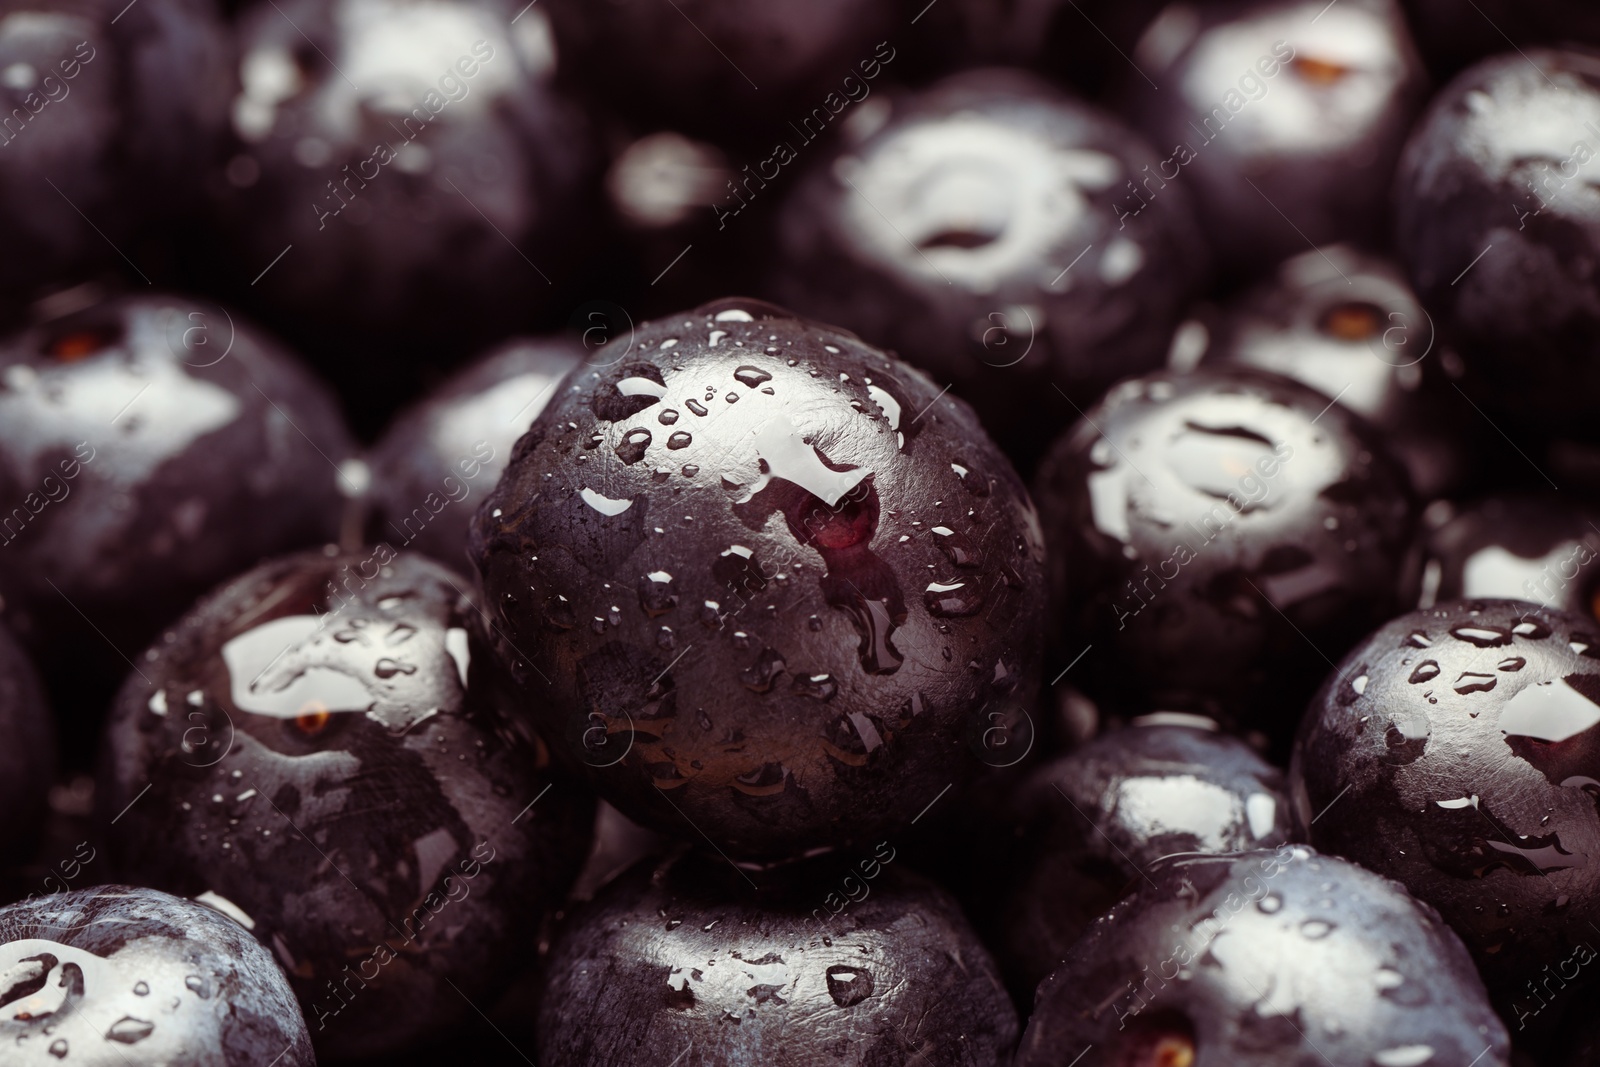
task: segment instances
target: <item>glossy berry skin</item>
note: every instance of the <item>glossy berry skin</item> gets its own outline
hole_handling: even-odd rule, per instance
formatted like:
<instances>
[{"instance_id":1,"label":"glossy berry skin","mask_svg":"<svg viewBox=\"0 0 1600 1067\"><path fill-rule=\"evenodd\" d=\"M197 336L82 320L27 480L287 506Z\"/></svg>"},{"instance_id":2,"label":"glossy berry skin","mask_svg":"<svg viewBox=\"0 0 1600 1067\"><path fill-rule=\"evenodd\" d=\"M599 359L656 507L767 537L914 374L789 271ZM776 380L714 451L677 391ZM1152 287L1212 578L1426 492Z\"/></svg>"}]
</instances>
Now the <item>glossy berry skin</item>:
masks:
<instances>
[{"instance_id":1,"label":"glossy berry skin","mask_svg":"<svg viewBox=\"0 0 1600 1067\"><path fill-rule=\"evenodd\" d=\"M203 591L269 554L335 539L356 474L339 466L355 449L331 394L298 360L244 321L208 302L161 296L117 298L0 340L0 584L8 620L20 638L43 655L47 671L68 657L72 674L103 657L120 677L128 662L107 646L133 652Z\"/></svg>"},{"instance_id":2,"label":"glossy berry skin","mask_svg":"<svg viewBox=\"0 0 1600 1067\"><path fill-rule=\"evenodd\" d=\"M240 90L231 110L236 153L219 180L219 202L233 233L230 259L248 264L249 296L289 323L357 339L339 362L358 364L360 373L345 372L351 388L368 395L398 371L392 352L364 353L379 338L403 347L502 336L544 305L576 266L572 239L593 165L587 125L550 86L556 58L541 8L510 24L518 6L499 0L468 0L447 4L402 0L301 0L286 4L258 2L240 16Z\"/></svg>"},{"instance_id":3,"label":"glossy berry skin","mask_svg":"<svg viewBox=\"0 0 1600 1067\"><path fill-rule=\"evenodd\" d=\"M1386 211L1395 165L1413 119L1426 99L1426 79L1396 0L1361 0L1320 11L1314 0L1239 0L1200 7L1173 3L1149 25L1132 55L1138 70L1127 75L1129 113L1163 158L1128 206L1169 196L1174 186L1187 189L1216 256L1234 275L1253 276L1286 256L1341 239L1373 244L1386 236Z\"/></svg>"},{"instance_id":4,"label":"glossy berry skin","mask_svg":"<svg viewBox=\"0 0 1600 1067\"><path fill-rule=\"evenodd\" d=\"M151 266L131 241L142 224L152 230L176 209L192 214L204 171L221 144L231 72L231 39L210 0L144 0L131 10L115 0L7 0L0 4L0 69L8 72L0 90L0 210L0 300L88 269L126 266L111 240Z\"/></svg>"},{"instance_id":5,"label":"glossy berry skin","mask_svg":"<svg viewBox=\"0 0 1600 1067\"><path fill-rule=\"evenodd\" d=\"M1600 723L1600 628L1594 619L1509 600L1455 601L1395 618L1351 651L1309 708L1290 769L1295 818L1315 844L1398 880L1438 910L1472 950L1508 1022L1542 1027L1559 1013L1542 1011L1546 996L1559 992L1561 978L1584 980L1576 964L1547 990L1542 984L1571 958L1576 945L1594 942L1592 923L1600 914L1600 872L1590 858L1600 852L1594 724Z\"/></svg>"},{"instance_id":6,"label":"glossy berry skin","mask_svg":"<svg viewBox=\"0 0 1600 1067\"><path fill-rule=\"evenodd\" d=\"M1010 982L1028 1001L1039 982L1055 968L1093 921L1141 881L1140 871L1158 858L1177 853L1221 853L1275 847L1290 840L1290 815L1284 776L1243 743L1197 717L1168 714L1136 719L1131 727L1106 734L1035 771L1011 799L1018 841L1007 847L1012 866L1000 904L986 909L998 921L1002 958Z\"/></svg>"},{"instance_id":7,"label":"glossy berry skin","mask_svg":"<svg viewBox=\"0 0 1600 1067\"><path fill-rule=\"evenodd\" d=\"M306 1025L283 973L269 951L234 920L205 905L147 888L109 885L57 893L0 909L0 1039L6 1047L6 1062L21 1067L52 1067L63 1062L88 1067L122 1067L166 1064L175 1067L253 1067L264 1064L311 1067L316 1063Z\"/></svg>"},{"instance_id":8,"label":"glossy berry skin","mask_svg":"<svg viewBox=\"0 0 1600 1067\"><path fill-rule=\"evenodd\" d=\"M8 741L0 750L0 833L0 867L10 866L25 857L23 852L38 835L46 816L46 796L54 776L55 746L49 706L33 664L8 631L0 627L0 732Z\"/></svg>"},{"instance_id":9,"label":"glossy berry skin","mask_svg":"<svg viewBox=\"0 0 1600 1067\"><path fill-rule=\"evenodd\" d=\"M519 435L553 397L562 379L582 362L582 347L563 338L511 340L481 357L410 408L398 415L368 456L372 479L367 526L373 541L384 540L398 548L418 550L456 569L465 568L468 531L479 498L494 486Z\"/></svg>"},{"instance_id":10,"label":"glossy berry skin","mask_svg":"<svg viewBox=\"0 0 1600 1067\"><path fill-rule=\"evenodd\" d=\"M1426 537L1422 607L1459 598L1498 598L1526 600L1540 605L1592 617L1600 616L1597 582L1600 569L1590 566L1600 555L1600 535L1593 524L1600 523L1600 511L1554 493L1493 496L1463 506Z\"/></svg>"},{"instance_id":11,"label":"glossy berry skin","mask_svg":"<svg viewBox=\"0 0 1600 1067\"><path fill-rule=\"evenodd\" d=\"M1200 361L1242 363L1291 377L1322 392L1363 417L1383 433L1390 452L1403 462L1421 499L1429 500L1460 486L1466 476L1474 439L1461 428L1460 414L1474 415L1433 371L1452 357L1396 265L1347 245L1334 245L1292 257L1280 264L1274 276L1224 307L1195 337L1206 338Z\"/></svg>"},{"instance_id":12,"label":"glossy berry skin","mask_svg":"<svg viewBox=\"0 0 1600 1067\"><path fill-rule=\"evenodd\" d=\"M783 208L774 288L781 298L806 313L844 326L900 355L967 399L1011 453L1033 460L1047 445L1056 427L1049 418L1018 418L1017 397L1031 391L1047 404L1060 400L1052 385L1068 394L1059 419L1091 404L1114 380L1160 367L1175 325L1200 284L1204 256L1185 190L1174 188L1138 218L1120 219L1115 206L1156 155L1117 119L1028 77L1006 71L982 71L955 76L896 105L881 129L813 164Z\"/></svg>"},{"instance_id":13,"label":"glossy berry skin","mask_svg":"<svg viewBox=\"0 0 1600 1067\"><path fill-rule=\"evenodd\" d=\"M1600 251L1600 215L1592 186L1600 140L1588 126L1600 123L1600 59L1576 52L1533 50L1487 59L1457 77L1436 98L1409 140L1396 184L1397 222L1395 241L1417 291L1440 328L1459 348L1466 370L1462 385L1486 410L1510 413L1521 424L1594 438L1589 395L1600 383L1600 304L1591 283L1592 263Z\"/></svg>"},{"instance_id":14,"label":"glossy berry skin","mask_svg":"<svg viewBox=\"0 0 1600 1067\"><path fill-rule=\"evenodd\" d=\"M768 192L760 193L758 170L773 176L773 145L768 141L748 149L728 147L724 138L713 140L687 136L677 130L612 128L606 132L614 151L604 180L608 211L615 233L606 259L613 278L617 264L630 264L635 273L626 308L596 300L568 318L586 348L630 331L634 324L704 302L708 293L740 292L752 286L752 264L767 264L773 256L770 216L793 179L785 174ZM748 197L753 190L762 198L747 215L733 189ZM879 97L868 108L844 114L872 114ZM755 163L747 162L746 152L757 153Z\"/></svg>"},{"instance_id":15,"label":"glossy berry skin","mask_svg":"<svg viewBox=\"0 0 1600 1067\"><path fill-rule=\"evenodd\" d=\"M1566 1029L1562 1046L1565 1055L1555 1060L1561 1067L1586 1067L1600 1060L1600 1025L1590 1012L1580 1011L1573 1014L1571 1026Z\"/></svg>"},{"instance_id":16,"label":"glossy berry skin","mask_svg":"<svg viewBox=\"0 0 1600 1067\"><path fill-rule=\"evenodd\" d=\"M1094 697L1136 707L1192 711L1242 720L1286 740L1301 708L1335 656L1403 606L1402 585L1416 585L1406 566L1415 510L1403 468L1387 456L1376 433L1361 418L1300 383L1250 368L1216 366L1184 374L1165 372L1122 383L1056 444L1039 475L1037 493L1051 552L1052 585L1064 619L1063 657L1093 645L1073 674Z\"/></svg>"},{"instance_id":17,"label":"glossy berry skin","mask_svg":"<svg viewBox=\"0 0 1600 1067\"><path fill-rule=\"evenodd\" d=\"M797 877L787 890L756 894L717 856L689 855L637 866L572 915L554 942L545 970L537 1057L542 1067L638 1067L667 1063L691 1046L689 1062L714 1067L750 1063L797 1067L826 1063L850 1067L913 1062L938 1067L995 1067L1007 1063L1019 1026L992 962L952 899L933 884L896 866L893 846L877 846L866 896L833 917L820 903L837 885L823 877Z\"/></svg>"},{"instance_id":18,"label":"glossy berry skin","mask_svg":"<svg viewBox=\"0 0 1600 1067\"><path fill-rule=\"evenodd\" d=\"M213 891L237 907L287 970L322 1057L378 1056L439 1033L472 1014L466 1002L492 999L528 959L542 915L562 898L585 854L593 805L570 785L548 779L538 745L508 720L492 662L467 634L473 610L463 579L418 555L397 556L381 545L352 554L309 553L266 563L207 597L141 659L118 697L110 724L98 798L101 819L118 818L105 835L121 876L185 895Z\"/></svg>"},{"instance_id":19,"label":"glossy berry skin","mask_svg":"<svg viewBox=\"0 0 1600 1067\"><path fill-rule=\"evenodd\" d=\"M771 858L876 838L916 816L940 791L982 769L984 730L1030 702L1038 684L1044 601L1041 543L1032 506L1021 483L967 408L918 372L847 334L757 302L728 300L642 326L625 357L571 379L518 444L500 483L478 512L471 548L497 623L497 649L521 685L523 709L624 815L675 835L697 830L730 854Z\"/></svg>"},{"instance_id":20,"label":"glossy berry skin","mask_svg":"<svg viewBox=\"0 0 1600 1067\"><path fill-rule=\"evenodd\" d=\"M1401 886L1355 865L1301 846L1283 845L1276 849L1212 856L1171 856L1147 867L1137 893L1104 915L1070 952L1065 963L1041 984L1016 1067L1044 1067L1064 1062L1088 1044L1083 1066L1306 1067L1315 1064L1495 1063L1508 1063L1509 1040L1461 943L1432 909L1408 896Z\"/></svg>"},{"instance_id":21,"label":"glossy berry skin","mask_svg":"<svg viewBox=\"0 0 1600 1067\"><path fill-rule=\"evenodd\" d=\"M796 122L804 122L813 106L822 114L812 122L823 127L870 92L885 70L892 71L899 52L887 39L902 25L896 0L768 0L756 5L734 0L684 0L670 5L646 0L546 0L563 56L563 78L576 89L600 100L637 125L680 128L722 143L748 140L766 151L773 147L764 127L775 126L772 135L787 138L787 130L773 118L793 110Z\"/></svg>"}]
</instances>

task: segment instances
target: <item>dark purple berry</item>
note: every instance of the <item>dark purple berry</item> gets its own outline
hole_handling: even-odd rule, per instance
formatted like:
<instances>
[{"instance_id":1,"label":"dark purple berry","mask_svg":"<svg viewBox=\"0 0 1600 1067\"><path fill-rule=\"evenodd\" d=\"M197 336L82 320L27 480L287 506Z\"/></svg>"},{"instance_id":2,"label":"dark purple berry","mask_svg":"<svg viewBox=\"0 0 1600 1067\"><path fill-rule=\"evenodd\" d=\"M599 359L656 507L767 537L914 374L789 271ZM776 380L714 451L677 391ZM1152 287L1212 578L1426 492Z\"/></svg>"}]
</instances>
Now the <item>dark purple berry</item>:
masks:
<instances>
[{"instance_id":1,"label":"dark purple berry","mask_svg":"<svg viewBox=\"0 0 1600 1067\"><path fill-rule=\"evenodd\" d=\"M1396 267L1345 244L1296 255L1280 264L1275 276L1224 307L1216 317L1186 325L1175 347L1175 363L1192 367L1194 360L1249 364L1293 378L1327 395L1366 419L1381 432L1391 453L1403 462L1421 499L1432 499L1465 482L1477 439L1478 417L1433 371L1455 359ZM1471 434L1462 427L1471 418Z\"/></svg>"},{"instance_id":2,"label":"dark purple berry","mask_svg":"<svg viewBox=\"0 0 1600 1067\"><path fill-rule=\"evenodd\" d=\"M47 675L68 685L103 670L120 680L132 656L200 593L268 555L336 539L349 498L364 488L361 468L350 463L355 448L331 394L298 360L252 326L212 303L174 296L137 296L97 303L0 340L0 584L7 618L21 640L36 651Z\"/></svg>"},{"instance_id":3,"label":"dark purple berry","mask_svg":"<svg viewBox=\"0 0 1600 1067\"><path fill-rule=\"evenodd\" d=\"M1136 893L1101 918L1041 985L1016 1061L1017 1067L1055 1067L1081 1055L1080 1067L1310 1067L1312 1063L1384 1067L1507 1062L1510 1042L1461 943L1432 909L1407 895L1400 886L1359 867L1298 845L1219 856L1172 856L1146 867Z\"/></svg>"},{"instance_id":4,"label":"dark purple berry","mask_svg":"<svg viewBox=\"0 0 1600 1067\"><path fill-rule=\"evenodd\" d=\"M1412 121L1426 98L1426 79L1397 0L1356 0L1329 6L1310 0L1234 0L1205 6L1171 3L1147 28L1131 58L1137 69L1127 74L1129 110L1162 159L1123 199L1124 210L1135 211L1183 190L1191 196L1216 256L1233 273L1252 276L1283 257L1344 239L1373 244L1387 234L1386 211L1395 166Z\"/></svg>"},{"instance_id":5,"label":"dark purple berry","mask_svg":"<svg viewBox=\"0 0 1600 1067\"><path fill-rule=\"evenodd\" d=\"M1457 77L1435 99L1408 142L1398 178L1396 244L1418 294L1445 335L1459 350L1466 369L1461 386L1485 409L1541 434L1558 431L1594 438L1591 395L1600 384L1600 304L1588 277L1600 247L1600 220L1594 211L1592 180L1600 138L1591 128L1600 124L1600 58L1575 51L1536 50L1487 59Z\"/></svg>"},{"instance_id":6,"label":"dark purple berry","mask_svg":"<svg viewBox=\"0 0 1600 1067\"><path fill-rule=\"evenodd\" d=\"M1426 535L1421 607L1456 599L1502 598L1523 600L1581 615L1600 618L1600 569L1589 566L1600 556L1600 511L1570 498L1551 493L1493 496L1442 512L1448 518Z\"/></svg>"},{"instance_id":7,"label":"dark purple berry","mask_svg":"<svg viewBox=\"0 0 1600 1067\"><path fill-rule=\"evenodd\" d=\"M264 564L205 598L140 660L118 698L109 727L99 806L120 875L186 895L210 893L225 899L287 971L320 1053L328 1058L383 1054L447 1032L506 986L533 951L539 923L569 887L587 847L593 804L569 784L548 779L543 749L510 719L493 660L468 634L477 614L466 581L419 555L398 556L381 545L355 554L308 553Z\"/></svg>"},{"instance_id":8,"label":"dark purple berry","mask_svg":"<svg viewBox=\"0 0 1600 1067\"><path fill-rule=\"evenodd\" d=\"M894 849L882 844L863 865L873 876L847 875L843 885L860 899L835 915L824 903L840 886L823 877L793 877L787 889L757 893L715 854L686 856L634 868L571 917L551 948L540 1011L538 1058L543 1067L645 1067L666 1064L689 1048L700 1063L926 1064L930 1067L999 1067L1007 1062L1019 1027L990 957L950 898L930 883L893 866Z\"/></svg>"},{"instance_id":9,"label":"dark purple berry","mask_svg":"<svg viewBox=\"0 0 1600 1067\"><path fill-rule=\"evenodd\" d=\"M576 375L518 443L504 477L478 513L471 547L496 619L497 649L522 686L524 711L625 815L668 833L701 833L730 853L772 857L866 840L917 815L939 792L982 769L990 719L1027 706L1037 685L1044 598L1037 520L1021 483L967 408L915 370L847 334L757 302L731 299L642 326L623 359Z\"/></svg>"},{"instance_id":10,"label":"dark purple berry","mask_svg":"<svg viewBox=\"0 0 1600 1067\"><path fill-rule=\"evenodd\" d=\"M1381 439L1363 419L1307 386L1263 371L1218 365L1184 374L1165 372L1121 383L1057 444L1038 478L1038 499L1052 555L1053 588L1063 613L1062 666L1082 654L1072 678L1100 699L1138 708L1192 711L1241 720L1286 741L1300 711L1336 656L1414 597L1415 576L1406 565L1416 513L1404 470L1385 453Z\"/></svg>"},{"instance_id":11,"label":"dark purple berry","mask_svg":"<svg viewBox=\"0 0 1600 1067\"><path fill-rule=\"evenodd\" d=\"M1221 853L1275 847L1289 840L1290 818L1284 775L1236 739L1216 731L1215 725L1199 717L1165 714L1136 719L1133 726L1103 736L1033 772L1012 798L1009 812L1015 840L1005 846L1008 867L1003 898L986 904L980 922L999 927L1001 957L1011 983L1028 999L1039 982L1062 961L1089 924L1142 880L1141 871L1157 858L1178 853Z\"/></svg>"}]
</instances>

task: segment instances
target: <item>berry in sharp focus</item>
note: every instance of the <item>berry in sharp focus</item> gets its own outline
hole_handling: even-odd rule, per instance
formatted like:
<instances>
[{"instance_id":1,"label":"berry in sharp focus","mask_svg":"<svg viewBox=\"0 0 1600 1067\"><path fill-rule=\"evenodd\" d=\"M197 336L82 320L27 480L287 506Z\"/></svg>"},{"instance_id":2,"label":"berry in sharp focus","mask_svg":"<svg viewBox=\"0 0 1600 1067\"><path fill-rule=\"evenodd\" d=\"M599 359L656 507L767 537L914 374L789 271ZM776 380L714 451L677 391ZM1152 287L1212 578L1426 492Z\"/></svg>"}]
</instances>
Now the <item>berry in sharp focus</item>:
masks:
<instances>
[{"instance_id":1,"label":"berry in sharp focus","mask_svg":"<svg viewBox=\"0 0 1600 1067\"><path fill-rule=\"evenodd\" d=\"M523 709L624 815L672 834L697 831L730 853L771 857L862 841L909 820L945 789L983 769L989 718L1026 707L1037 687L1044 595L1037 519L1023 486L967 408L914 369L844 333L757 302L732 299L641 326L625 359L575 375L518 443L502 481L478 511L472 549L496 623L497 647L523 689Z\"/></svg>"}]
</instances>

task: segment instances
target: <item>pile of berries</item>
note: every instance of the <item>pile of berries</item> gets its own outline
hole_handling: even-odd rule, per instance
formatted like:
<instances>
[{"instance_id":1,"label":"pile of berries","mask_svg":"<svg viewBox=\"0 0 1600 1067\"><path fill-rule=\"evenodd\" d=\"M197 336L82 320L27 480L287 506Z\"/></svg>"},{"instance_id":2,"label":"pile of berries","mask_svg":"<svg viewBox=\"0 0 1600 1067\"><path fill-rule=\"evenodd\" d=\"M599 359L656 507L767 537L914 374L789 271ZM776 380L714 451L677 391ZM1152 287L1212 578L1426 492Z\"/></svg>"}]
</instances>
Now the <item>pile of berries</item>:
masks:
<instances>
[{"instance_id":1,"label":"pile of berries","mask_svg":"<svg viewBox=\"0 0 1600 1067\"><path fill-rule=\"evenodd\" d=\"M540 1064L544 1067L1579 1067L1600 1062L1600 1028L1582 1007L1600 977L1600 545L1600 18L1581 0L107 0L0 1L0 728L0 1063L85 1065Z\"/></svg>"}]
</instances>

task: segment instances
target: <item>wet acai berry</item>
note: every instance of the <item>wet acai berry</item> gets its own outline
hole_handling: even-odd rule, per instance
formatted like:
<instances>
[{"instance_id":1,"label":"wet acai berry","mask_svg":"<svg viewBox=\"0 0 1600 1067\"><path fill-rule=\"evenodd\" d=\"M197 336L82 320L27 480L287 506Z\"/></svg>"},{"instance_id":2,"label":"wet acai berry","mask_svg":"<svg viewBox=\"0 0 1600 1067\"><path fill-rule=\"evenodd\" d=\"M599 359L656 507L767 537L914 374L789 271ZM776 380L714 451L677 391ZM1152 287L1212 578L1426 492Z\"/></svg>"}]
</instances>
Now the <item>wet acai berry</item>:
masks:
<instances>
[{"instance_id":1,"label":"wet acai berry","mask_svg":"<svg viewBox=\"0 0 1600 1067\"><path fill-rule=\"evenodd\" d=\"M372 477L367 524L370 539L420 551L458 570L466 566L467 531L479 501L496 483L517 438L555 395L562 378L581 362L582 348L568 340L552 338L513 340L495 348L398 416L367 457Z\"/></svg>"},{"instance_id":2,"label":"wet acai berry","mask_svg":"<svg viewBox=\"0 0 1600 1067\"><path fill-rule=\"evenodd\" d=\"M1133 55L1138 68L1127 75L1129 113L1162 157L1123 197L1124 211L1137 211L1183 189L1195 199L1197 215L1217 256L1234 273L1251 276L1282 257L1333 241L1377 242L1386 234L1386 209L1395 165L1413 119L1425 100L1426 80L1397 0L1363 0L1326 7L1313 0L1235 0L1213 4L1172 3L1148 26Z\"/></svg>"},{"instance_id":3,"label":"wet acai berry","mask_svg":"<svg viewBox=\"0 0 1600 1067\"><path fill-rule=\"evenodd\" d=\"M728 300L642 326L625 359L575 376L518 443L502 480L477 514L472 548L496 622L497 649L521 685L523 708L626 816L672 834L701 832L726 851L767 858L865 839L909 820L948 787L980 769L989 718L1028 704L1037 685L1044 605L1042 548L1033 507L1015 474L967 408L914 369L844 333L754 301Z\"/></svg>"},{"instance_id":4,"label":"wet acai berry","mask_svg":"<svg viewBox=\"0 0 1600 1067\"><path fill-rule=\"evenodd\" d=\"M211 907L151 889L110 885L53 894L0 909L0 1039L6 1049L4 1062L22 1067L132 1067L220 1065L224 1067L312 1067L316 1063L306 1025L284 975L270 951L233 919L222 900Z\"/></svg>"},{"instance_id":5,"label":"wet acai berry","mask_svg":"<svg viewBox=\"0 0 1600 1067\"><path fill-rule=\"evenodd\" d=\"M1455 0L1406 0L1407 12L1419 46L1435 74L1447 78L1477 60L1515 48L1529 50L1531 46L1582 43L1592 46L1600 45L1600 11L1585 0L1474 0L1479 18L1465 19Z\"/></svg>"},{"instance_id":6,"label":"wet acai berry","mask_svg":"<svg viewBox=\"0 0 1600 1067\"><path fill-rule=\"evenodd\" d=\"M783 253L775 262L774 290L789 304L890 349L970 401L1007 450L1029 462L1044 450L1062 420L1089 406L1114 380L1160 367L1174 327L1200 282L1204 255L1186 191L1174 186L1137 219L1116 208L1159 158L1140 138L1112 116L1016 72L986 71L958 75L895 105L883 126L814 163L785 205L779 224ZM1018 413L1017 397L1035 392L1028 408L1056 409L1053 386L1067 394L1054 420L1038 410Z\"/></svg>"},{"instance_id":7,"label":"wet acai berry","mask_svg":"<svg viewBox=\"0 0 1600 1067\"><path fill-rule=\"evenodd\" d=\"M841 885L820 874L793 878L786 889L756 893L719 856L690 854L633 869L572 915L557 936L545 969L537 1054L542 1067L640 1067L669 1063L690 1048L697 1063L839 1064L843 1067L911 1063L940 1067L995 1067L1007 1063L1019 1026L990 957L948 894L898 866L892 844L872 846L859 874L844 876L849 906L834 913L822 901L841 892Z\"/></svg>"},{"instance_id":8,"label":"wet acai berry","mask_svg":"<svg viewBox=\"0 0 1600 1067\"><path fill-rule=\"evenodd\" d=\"M1055 1067L1080 1054L1087 1067L1277 1067L1323 1063L1385 1067L1507 1062L1510 1041L1461 942L1432 911L1394 883L1342 860L1297 845L1217 856L1173 856L1145 867L1137 892L1096 923L1040 988L1016 1061L1017 1067Z\"/></svg>"},{"instance_id":9,"label":"wet acai berry","mask_svg":"<svg viewBox=\"0 0 1600 1067\"><path fill-rule=\"evenodd\" d=\"M1394 619L1352 650L1312 704L1296 747L1290 778L1296 822L1319 849L1339 854L1399 881L1438 910L1471 949L1512 1030L1545 1029L1583 995L1571 988L1592 980L1593 927L1600 913L1600 814L1600 758L1596 754L1600 706L1600 628L1593 618L1506 600L1455 601Z\"/></svg>"},{"instance_id":10,"label":"wet acai berry","mask_svg":"<svg viewBox=\"0 0 1600 1067\"><path fill-rule=\"evenodd\" d=\"M1600 510L1562 495L1529 493L1488 497L1449 510L1447 519L1426 534L1420 607L1431 608L1435 603L1462 598L1501 598L1522 600L1600 618L1600 567L1592 566L1600 556Z\"/></svg>"},{"instance_id":11,"label":"wet acai berry","mask_svg":"<svg viewBox=\"0 0 1600 1067\"><path fill-rule=\"evenodd\" d=\"M593 802L543 771L543 750L508 717L493 661L468 634L472 608L465 580L419 555L397 556L384 545L354 554L309 553L266 563L208 596L137 664L114 708L97 801L118 875L173 892L220 895L287 970L321 1056L384 1055L460 1022L527 963L543 914L561 899L586 854Z\"/></svg>"},{"instance_id":12,"label":"wet acai berry","mask_svg":"<svg viewBox=\"0 0 1600 1067\"><path fill-rule=\"evenodd\" d=\"M1531 50L1487 59L1462 74L1440 93L1411 136L1397 182L1396 243L1419 295L1446 336L1459 348L1466 370L1461 387L1486 409L1543 432L1558 430L1594 438L1591 396L1600 383L1600 298L1588 279L1600 247L1600 216L1595 211L1593 182L1600 171L1600 138L1590 128L1600 123L1600 58L1572 51Z\"/></svg>"},{"instance_id":13,"label":"wet acai berry","mask_svg":"<svg viewBox=\"0 0 1600 1067\"><path fill-rule=\"evenodd\" d=\"M1284 775L1240 741L1218 731L1213 723L1200 717L1166 713L1136 719L1132 727L1109 733L1035 771L1012 797L1002 900L979 910L979 924L998 927L997 949L1009 981L1027 1002L1038 983L1060 963L1091 922L1140 882L1142 869L1160 857L1178 853L1222 853L1276 847L1290 839L1290 817ZM983 879L993 892L995 874Z\"/></svg>"},{"instance_id":14,"label":"wet acai berry","mask_svg":"<svg viewBox=\"0 0 1600 1067\"><path fill-rule=\"evenodd\" d=\"M1416 512L1404 470L1384 452L1380 438L1363 419L1307 386L1252 368L1218 365L1183 374L1165 372L1122 383L1058 442L1041 471L1037 493L1051 551L1052 584L1065 621L1061 663L1083 654L1072 678L1096 696L1142 708L1192 711L1241 719L1285 740L1291 736L1301 708L1336 656L1404 604L1399 590L1416 579L1403 573Z\"/></svg>"},{"instance_id":15,"label":"wet acai berry","mask_svg":"<svg viewBox=\"0 0 1600 1067\"><path fill-rule=\"evenodd\" d=\"M0 584L7 620L24 643L38 651L46 674L80 676L104 663L120 679L131 655L200 593L268 555L337 538L347 498L360 489L361 469L346 465L355 448L331 394L297 359L253 327L214 303L172 296L109 299L0 340Z\"/></svg>"},{"instance_id":16,"label":"wet acai berry","mask_svg":"<svg viewBox=\"0 0 1600 1067\"><path fill-rule=\"evenodd\" d=\"M1388 450L1405 464L1418 495L1426 501L1460 485L1468 474L1474 436L1461 429L1462 415L1477 419L1435 372L1451 355L1396 265L1347 245L1332 245L1284 260L1273 277L1222 308L1218 314L1193 320L1181 329L1173 363L1187 370L1195 361L1244 363L1291 377L1322 392L1363 417L1383 433Z\"/></svg>"}]
</instances>

